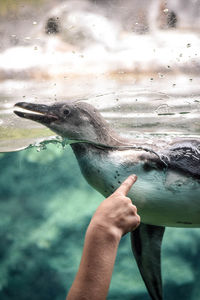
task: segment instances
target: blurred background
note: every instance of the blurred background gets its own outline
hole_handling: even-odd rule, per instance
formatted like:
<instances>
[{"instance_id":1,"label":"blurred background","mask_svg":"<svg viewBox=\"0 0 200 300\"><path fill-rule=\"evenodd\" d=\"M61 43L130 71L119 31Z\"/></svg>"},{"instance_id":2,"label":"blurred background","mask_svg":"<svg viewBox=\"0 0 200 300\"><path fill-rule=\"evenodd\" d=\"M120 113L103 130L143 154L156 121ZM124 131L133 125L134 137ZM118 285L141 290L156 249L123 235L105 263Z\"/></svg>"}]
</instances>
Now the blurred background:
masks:
<instances>
[{"instance_id":1,"label":"blurred background","mask_svg":"<svg viewBox=\"0 0 200 300\"><path fill-rule=\"evenodd\" d=\"M67 1L57 0L0 0L0 165L1 169L0 184L0 299L34 299L43 300L54 299L59 300L64 299L77 271L83 246L85 231L93 213L103 198L88 185L80 173L76 160L69 145L63 146L50 130L30 121L20 119L13 114L13 105L20 101L44 103L81 99L95 105L112 127L123 135L138 138L150 139L154 136L169 139L179 136L199 137L200 129L199 119L200 101L199 75L200 65L200 0L188 0L167 1L159 0L92 0ZM200 231L196 229L167 228L163 242L162 263L165 298L195 300L200 298L199 282L200 278ZM131 252L128 234L121 241L113 276L108 299L149 299Z\"/></svg>"}]
</instances>

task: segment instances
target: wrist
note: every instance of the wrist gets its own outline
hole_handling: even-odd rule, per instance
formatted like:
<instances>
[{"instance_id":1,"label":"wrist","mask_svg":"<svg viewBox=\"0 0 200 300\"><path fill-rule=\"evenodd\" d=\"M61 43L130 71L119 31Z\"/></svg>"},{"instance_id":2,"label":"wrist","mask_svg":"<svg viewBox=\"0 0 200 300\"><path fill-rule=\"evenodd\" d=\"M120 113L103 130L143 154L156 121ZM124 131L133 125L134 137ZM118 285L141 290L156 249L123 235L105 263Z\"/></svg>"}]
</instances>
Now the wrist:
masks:
<instances>
[{"instance_id":1,"label":"wrist","mask_svg":"<svg viewBox=\"0 0 200 300\"><path fill-rule=\"evenodd\" d=\"M109 224L101 222L95 219L95 220L92 219L88 227L86 235L91 235L89 236L95 235L96 237L98 236L106 241L114 242L115 243L119 243L121 239L122 235L122 231L118 228L114 226L109 226Z\"/></svg>"}]
</instances>

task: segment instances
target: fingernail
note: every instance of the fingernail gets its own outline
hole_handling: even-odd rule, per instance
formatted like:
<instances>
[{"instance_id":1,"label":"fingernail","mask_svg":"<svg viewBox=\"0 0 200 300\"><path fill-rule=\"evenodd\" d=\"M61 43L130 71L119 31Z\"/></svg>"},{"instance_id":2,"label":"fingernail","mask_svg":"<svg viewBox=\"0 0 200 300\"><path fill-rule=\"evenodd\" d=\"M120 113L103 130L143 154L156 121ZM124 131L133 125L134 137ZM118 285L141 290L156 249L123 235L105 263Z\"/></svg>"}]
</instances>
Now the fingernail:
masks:
<instances>
[{"instance_id":1,"label":"fingernail","mask_svg":"<svg viewBox=\"0 0 200 300\"><path fill-rule=\"evenodd\" d=\"M137 180L137 176L134 174L132 174L131 177L135 180Z\"/></svg>"}]
</instances>

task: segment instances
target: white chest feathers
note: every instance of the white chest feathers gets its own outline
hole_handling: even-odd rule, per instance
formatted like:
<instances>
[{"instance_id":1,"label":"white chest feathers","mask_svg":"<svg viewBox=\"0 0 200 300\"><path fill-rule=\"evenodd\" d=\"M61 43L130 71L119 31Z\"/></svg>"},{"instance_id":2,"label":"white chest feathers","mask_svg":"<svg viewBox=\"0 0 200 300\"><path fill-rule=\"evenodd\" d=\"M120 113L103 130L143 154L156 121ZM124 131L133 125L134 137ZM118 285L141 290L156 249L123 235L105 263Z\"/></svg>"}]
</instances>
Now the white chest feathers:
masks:
<instances>
[{"instance_id":1,"label":"white chest feathers","mask_svg":"<svg viewBox=\"0 0 200 300\"><path fill-rule=\"evenodd\" d=\"M129 196L137 207L143 223L155 225L182 227L200 227L200 186L199 181L182 173L177 172L169 169L161 169L153 167L147 170L145 167L146 161L138 160L137 151L128 150L124 151L111 151L105 154L103 151L95 155L92 153L80 164L83 174L89 183L97 190L106 197L113 193L130 174L136 174L139 178L130 191Z\"/></svg>"}]
</instances>

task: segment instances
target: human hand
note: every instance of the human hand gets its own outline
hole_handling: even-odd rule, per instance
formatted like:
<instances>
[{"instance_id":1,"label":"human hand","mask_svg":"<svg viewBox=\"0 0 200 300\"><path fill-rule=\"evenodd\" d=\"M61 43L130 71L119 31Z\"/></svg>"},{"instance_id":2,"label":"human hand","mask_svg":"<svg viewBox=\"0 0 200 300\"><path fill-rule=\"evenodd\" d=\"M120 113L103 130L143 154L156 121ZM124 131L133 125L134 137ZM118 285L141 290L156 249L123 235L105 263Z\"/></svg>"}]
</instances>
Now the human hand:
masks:
<instances>
[{"instance_id":1,"label":"human hand","mask_svg":"<svg viewBox=\"0 0 200 300\"><path fill-rule=\"evenodd\" d=\"M131 199L127 197L127 195L132 186L135 182L137 178L134 174L128 177L114 193L103 201L97 209L88 227L85 238L83 253L79 269L73 284L67 297L67 300L92 299L103 300L101 299L106 299L109 287L115 260L119 243L122 236L128 232L133 230L140 224L140 218L137 213L137 209L135 205L133 205Z\"/></svg>"},{"instance_id":2,"label":"human hand","mask_svg":"<svg viewBox=\"0 0 200 300\"><path fill-rule=\"evenodd\" d=\"M137 228L140 223L140 217L137 213L137 209L135 205L133 205L131 199L127 197L129 191L137 179L137 175L132 175L128 177L114 193L103 201L97 209L91 221L90 226L95 226L96 230L97 229L103 230L115 235L120 239L122 235Z\"/></svg>"}]
</instances>

